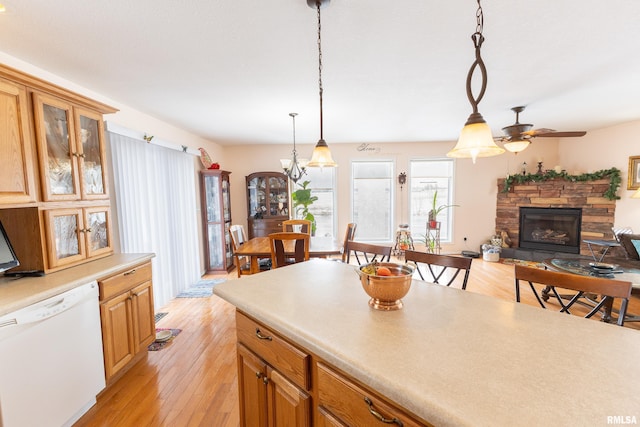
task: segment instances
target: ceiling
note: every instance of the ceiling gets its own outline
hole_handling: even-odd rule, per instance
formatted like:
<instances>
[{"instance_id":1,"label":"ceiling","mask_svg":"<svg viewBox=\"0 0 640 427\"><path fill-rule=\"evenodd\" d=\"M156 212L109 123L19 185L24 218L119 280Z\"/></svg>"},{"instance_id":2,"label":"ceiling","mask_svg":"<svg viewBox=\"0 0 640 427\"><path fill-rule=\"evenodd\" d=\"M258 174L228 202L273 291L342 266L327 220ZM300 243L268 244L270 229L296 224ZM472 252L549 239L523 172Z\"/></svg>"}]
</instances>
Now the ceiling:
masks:
<instances>
[{"instance_id":1,"label":"ceiling","mask_svg":"<svg viewBox=\"0 0 640 427\"><path fill-rule=\"evenodd\" d=\"M221 144L291 143L291 112L296 112L296 138L298 143L315 143L319 136L317 13L302 0L121 0L99 1L3 0L8 11L0 16L0 50L123 104ZM348 142L454 141L471 111L465 90L466 75L475 57L470 35L476 30L476 1L396 0L334 0L322 10L322 32L325 140L330 144ZM638 53L640 0L538 0L534 1L484 0L484 59L488 72L488 88L478 108L492 128L495 136L501 135L501 128L514 122L513 106L528 105L519 121L557 130L589 130L640 119L640 57ZM479 89L476 72L474 91Z\"/></svg>"}]
</instances>

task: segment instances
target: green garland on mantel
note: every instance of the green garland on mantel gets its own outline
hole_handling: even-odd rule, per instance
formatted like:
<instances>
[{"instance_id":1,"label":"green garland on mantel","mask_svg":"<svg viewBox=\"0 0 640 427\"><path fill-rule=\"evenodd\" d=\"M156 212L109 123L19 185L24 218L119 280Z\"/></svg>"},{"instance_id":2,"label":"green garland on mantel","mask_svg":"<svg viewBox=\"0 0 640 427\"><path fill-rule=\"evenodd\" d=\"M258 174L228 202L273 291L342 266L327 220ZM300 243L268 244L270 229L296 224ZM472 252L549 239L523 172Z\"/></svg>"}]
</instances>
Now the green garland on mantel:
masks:
<instances>
[{"instance_id":1,"label":"green garland on mantel","mask_svg":"<svg viewBox=\"0 0 640 427\"><path fill-rule=\"evenodd\" d=\"M621 184L620 170L614 167L610 169L597 171L592 173L586 173L579 175L571 175L565 172L557 172L553 170L548 170L541 174L525 174L509 175L505 180L505 186L503 192L507 193L514 184L521 184L529 182L541 182L561 178L573 182L578 182L593 181L608 178L610 179L609 187L603 196L610 200L616 200L621 198L616 193Z\"/></svg>"}]
</instances>

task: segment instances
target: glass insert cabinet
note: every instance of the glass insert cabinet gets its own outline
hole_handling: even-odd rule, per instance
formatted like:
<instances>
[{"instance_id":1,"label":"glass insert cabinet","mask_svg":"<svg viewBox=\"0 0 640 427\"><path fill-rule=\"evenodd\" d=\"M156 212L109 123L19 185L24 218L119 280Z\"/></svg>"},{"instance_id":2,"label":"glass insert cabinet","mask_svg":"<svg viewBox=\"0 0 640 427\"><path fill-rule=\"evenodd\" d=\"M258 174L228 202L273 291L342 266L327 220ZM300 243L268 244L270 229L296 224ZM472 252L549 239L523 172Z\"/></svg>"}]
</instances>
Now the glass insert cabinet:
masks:
<instances>
[{"instance_id":1,"label":"glass insert cabinet","mask_svg":"<svg viewBox=\"0 0 640 427\"><path fill-rule=\"evenodd\" d=\"M282 231L282 221L289 219L289 204L288 179L285 174L277 172L257 172L246 176L248 219L248 238L268 236L270 233Z\"/></svg>"},{"instance_id":2,"label":"glass insert cabinet","mask_svg":"<svg viewBox=\"0 0 640 427\"><path fill-rule=\"evenodd\" d=\"M229 172L220 170L204 170L200 172L201 182L201 206L203 218L206 268L207 273L219 271L230 271L234 267L230 233L229 229L231 224L230 191Z\"/></svg>"}]
</instances>

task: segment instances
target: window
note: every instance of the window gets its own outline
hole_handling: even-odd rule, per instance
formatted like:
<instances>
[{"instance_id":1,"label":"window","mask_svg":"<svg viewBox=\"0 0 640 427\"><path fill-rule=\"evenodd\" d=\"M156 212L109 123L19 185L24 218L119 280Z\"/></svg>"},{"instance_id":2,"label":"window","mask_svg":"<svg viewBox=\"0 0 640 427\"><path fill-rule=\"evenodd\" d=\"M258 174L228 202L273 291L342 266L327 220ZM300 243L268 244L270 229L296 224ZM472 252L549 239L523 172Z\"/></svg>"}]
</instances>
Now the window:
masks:
<instances>
[{"instance_id":1,"label":"window","mask_svg":"<svg viewBox=\"0 0 640 427\"><path fill-rule=\"evenodd\" d=\"M316 236L335 237L335 225L336 219L334 214L335 210L335 168L314 168L306 168L306 174L298 182L299 184L292 184L292 191L298 189L303 182L309 181L307 188L311 189L311 197L315 196L319 198L313 204L309 206L309 212L314 215L316 223Z\"/></svg>"},{"instance_id":2,"label":"window","mask_svg":"<svg viewBox=\"0 0 640 427\"><path fill-rule=\"evenodd\" d=\"M436 206L453 204L452 200L453 176L453 159L436 159L432 160L410 160L410 180L409 184L410 192L410 228L414 236L420 236L425 235L429 212L432 208L434 195L437 190ZM440 224L440 242L450 242L452 233L452 209L445 209L438 214L437 220Z\"/></svg>"},{"instance_id":3,"label":"window","mask_svg":"<svg viewBox=\"0 0 640 427\"><path fill-rule=\"evenodd\" d=\"M358 240L376 242L374 241L388 242L393 241L392 230L393 217L392 213L393 161L353 161L352 166L352 217L357 226Z\"/></svg>"}]
</instances>

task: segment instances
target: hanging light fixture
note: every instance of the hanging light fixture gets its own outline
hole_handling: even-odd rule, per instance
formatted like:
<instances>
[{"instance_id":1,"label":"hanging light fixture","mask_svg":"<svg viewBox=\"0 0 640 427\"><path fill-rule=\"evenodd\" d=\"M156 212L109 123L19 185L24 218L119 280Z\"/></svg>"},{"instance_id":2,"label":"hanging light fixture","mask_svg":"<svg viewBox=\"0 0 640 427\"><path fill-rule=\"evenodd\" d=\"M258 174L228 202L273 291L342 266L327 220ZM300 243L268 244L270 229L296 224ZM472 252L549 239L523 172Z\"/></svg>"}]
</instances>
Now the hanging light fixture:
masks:
<instances>
[{"instance_id":1,"label":"hanging light fixture","mask_svg":"<svg viewBox=\"0 0 640 427\"><path fill-rule=\"evenodd\" d=\"M288 113L292 117L293 125L293 142L292 159L280 159L281 164L284 171L287 176L295 183L306 173L307 159L298 159L297 156L296 146L295 127L295 118L297 115L297 113Z\"/></svg>"},{"instance_id":2,"label":"hanging light fixture","mask_svg":"<svg viewBox=\"0 0 640 427\"><path fill-rule=\"evenodd\" d=\"M485 65L481 57L481 47L485 37L482 35L483 25L483 14L480 0L477 0L478 6L476 15L477 19L476 31L471 37L475 47L475 60L468 73L466 83L466 88L467 96L473 108L473 112L469 117L462 130L458 141L454 149L447 153L447 157L464 158L472 158L474 164L477 157L486 157L498 155L504 153L504 149L496 145L493 139L490 128L478 111L478 105L485 93L487 82L487 74ZM479 67L482 78L482 86L477 98L474 98L471 88L471 80L476 67Z\"/></svg>"},{"instance_id":3,"label":"hanging light fixture","mask_svg":"<svg viewBox=\"0 0 640 427\"><path fill-rule=\"evenodd\" d=\"M530 141L527 139L516 139L510 141L503 144L505 149L511 152L516 154L524 150L530 145Z\"/></svg>"},{"instance_id":4,"label":"hanging light fixture","mask_svg":"<svg viewBox=\"0 0 640 427\"><path fill-rule=\"evenodd\" d=\"M317 9L318 31L318 37L317 41L319 57L318 55L319 84L320 114L320 138L313 151L311 159L306 166L310 167L337 167L337 163L333 160L328 146L323 137L323 96L322 73L322 60L321 37L321 14L320 9L323 4L328 4L331 0L307 0L308 5Z\"/></svg>"}]
</instances>

